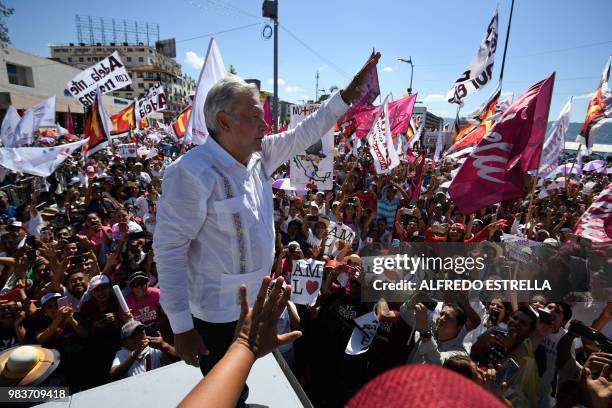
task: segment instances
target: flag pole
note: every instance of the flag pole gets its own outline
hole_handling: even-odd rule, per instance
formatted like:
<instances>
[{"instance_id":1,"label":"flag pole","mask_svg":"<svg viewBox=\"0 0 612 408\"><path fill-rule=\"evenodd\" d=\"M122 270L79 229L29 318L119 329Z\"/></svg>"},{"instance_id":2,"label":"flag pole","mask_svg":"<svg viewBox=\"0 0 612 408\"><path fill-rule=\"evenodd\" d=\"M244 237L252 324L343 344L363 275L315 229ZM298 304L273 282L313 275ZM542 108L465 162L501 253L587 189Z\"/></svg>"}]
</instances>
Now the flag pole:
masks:
<instances>
[{"instance_id":1,"label":"flag pole","mask_svg":"<svg viewBox=\"0 0 612 408\"><path fill-rule=\"evenodd\" d=\"M512 0L508 26L505 41L504 50L502 60L502 64L499 79L500 84L501 84L503 77L504 70L506 57L507 48L509 40L510 31L513 12L514 2L514 0Z\"/></svg>"},{"instance_id":2,"label":"flag pole","mask_svg":"<svg viewBox=\"0 0 612 408\"><path fill-rule=\"evenodd\" d=\"M582 147L582 143L579 143L576 154L572 162L572 165L568 174L565 178L565 183L566 185L565 187L567 190L568 186L568 180L571 175L576 162L579 154L580 154Z\"/></svg>"}]
</instances>

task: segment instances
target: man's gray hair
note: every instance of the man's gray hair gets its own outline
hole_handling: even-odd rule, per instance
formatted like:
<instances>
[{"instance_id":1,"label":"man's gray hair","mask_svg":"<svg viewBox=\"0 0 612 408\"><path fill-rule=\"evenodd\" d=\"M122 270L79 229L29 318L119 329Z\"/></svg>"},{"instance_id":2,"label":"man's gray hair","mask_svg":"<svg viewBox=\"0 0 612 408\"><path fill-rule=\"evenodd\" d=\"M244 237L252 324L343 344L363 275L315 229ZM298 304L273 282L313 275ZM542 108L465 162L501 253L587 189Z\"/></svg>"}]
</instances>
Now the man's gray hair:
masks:
<instances>
[{"instance_id":1,"label":"man's gray hair","mask_svg":"<svg viewBox=\"0 0 612 408\"><path fill-rule=\"evenodd\" d=\"M241 78L233 74L229 74L217 82L209 91L206 97L204 111L206 126L210 135L214 137L219 134L216 123L216 115L220 112L226 112L233 116L234 105L236 95L242 93L251 93L256 100L259 100L259 92L257 88L254 84L250 84L246 82Z\"/></svg>"}]
</instances>

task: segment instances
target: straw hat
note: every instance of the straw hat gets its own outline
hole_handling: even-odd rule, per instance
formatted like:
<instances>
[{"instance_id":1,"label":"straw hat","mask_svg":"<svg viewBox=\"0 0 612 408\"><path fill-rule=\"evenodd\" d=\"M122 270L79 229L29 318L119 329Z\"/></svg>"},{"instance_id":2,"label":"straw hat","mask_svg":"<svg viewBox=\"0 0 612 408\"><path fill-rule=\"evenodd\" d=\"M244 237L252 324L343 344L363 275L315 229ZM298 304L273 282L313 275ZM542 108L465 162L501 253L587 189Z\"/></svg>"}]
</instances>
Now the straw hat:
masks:
<instances>
[{"instance_id":1,"label":"straw hat","mask_svg":"<svg viewBox=\"0 0 612 408\"><path fill-rule=\"evenodd\" d=\"M29 345L14 347L6 350L0 354L0 386L34 386L41 383L51 375L57 368L60 362L60 356L58 351L53 349L48 349L35 345Z\"/></svg>"}]
</instances>

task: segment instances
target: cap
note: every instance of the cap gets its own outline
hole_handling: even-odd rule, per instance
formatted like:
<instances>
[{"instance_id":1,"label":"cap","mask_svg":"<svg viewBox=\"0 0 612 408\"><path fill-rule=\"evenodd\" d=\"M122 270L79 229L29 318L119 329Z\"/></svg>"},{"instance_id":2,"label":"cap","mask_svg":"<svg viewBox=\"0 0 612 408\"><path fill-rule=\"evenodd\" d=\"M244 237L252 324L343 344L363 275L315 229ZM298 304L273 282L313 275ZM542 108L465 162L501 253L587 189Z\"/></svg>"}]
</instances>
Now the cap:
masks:
<instances>
[{"instance_id":1,"label":"cap","mask_svg":"<svg viewBox=\"0 0 612 408\"><path fill-rule=\"evenodd\" d=\"M296 241L292 241L286 246L288 247L295 246L296 248L296 250L301 250L301 248L300 244Z\"/></svg>"},{"instance_id":2,"label":"cap","mask_svg":"<svg viewBox=\"0 0 612 408\"><path fill-rule=\"evenodd\" d=\"M316 222L317 223L321 223L325 224L326 227L328 227L330 223L330 221L327 217L321 216L319 216Z\"/></svg>"},{"instance_id":3,"label":"cap","mask_svg":"<svg viewBox=\"0 0 612 408\"><path fill-rule=\"evenodd\" d=\"M319 210L319 206L315 203L317 202L315 202L314 201L310 203L310 207L314 207L318 210Z\"/></svg>"},{"instance_id":4,"label":"cap","mask_svg":"<svg viewBox=\"0 0 612 408\"><path fill-rule=\"evenodd\" d=\"M41 298L40 303L43 306L49 301L53 299L56 299L62 297L62 296L60 293L52 292L46 294Z\"/></svg>"},{"instance_id":5,"label":"cap","mask_svg":"<svg viewBox=\"0 0 612 408\"><path fill-rule=\"evenodd\" d=\"M338 261L334 259L331 259L327 261L325 265L325 268L334 268L338 266L343 265L343 263Z\"/></svg>"},{"instance_id":6,"label":"cap","mask_svg":"<svg viewBox=\"0 0 612 408\"><path fill-rule=\"evenodd\" d=\"M128 284L131 285L132 283L133 282L139 279L143 279L147 281L148 283L149 279L148 276L145 272L139 271L134 273L129 277L128 282Z\"/></svg>"},{"instance_id":7,"label":"cap","mask_svg":"<svg viewBox=\"0 0 612 408\"><path fill-rule=\"evenodd\" d=\"M86 168L86 172L89 173L95 173L95 171L94 167L90 165L91 166L87 166Z\"/></svg>"},{"instance_id":8,"label":"cap","mask_svg":"<svg viewBox=\"0 0 612 408\"><path fill-rule=\"evenodd\" d=\"M143 329L144 331L145 325L138 320L132 319L126 323L122 326L121 331L121 340L125 340L130 337L134 334L138 331L138 330Z\"/></svg>"},{"instance_id":9,"label":"cap","mask_svg":"<svg viewBox=\"0 0 612 408\"><path fill-rule=\"evenodd\" d=\"M101 285L107 284L108 285L110 284L110 280L107 276L103 274L100 274L95 276L90 280L89 285L89 290L92 290Z\"/></svg>"}]
</instances>

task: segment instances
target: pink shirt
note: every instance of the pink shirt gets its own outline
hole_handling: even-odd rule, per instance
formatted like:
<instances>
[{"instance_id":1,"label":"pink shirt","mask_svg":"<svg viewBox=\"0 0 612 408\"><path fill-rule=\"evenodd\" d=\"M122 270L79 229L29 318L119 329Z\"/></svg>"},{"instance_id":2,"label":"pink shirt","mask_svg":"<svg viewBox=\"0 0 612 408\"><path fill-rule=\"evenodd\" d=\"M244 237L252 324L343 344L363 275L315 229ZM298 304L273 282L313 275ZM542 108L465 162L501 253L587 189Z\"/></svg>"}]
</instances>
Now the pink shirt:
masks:
<instances>
[{"instance_id":1,"label":"pink shirt","mask_svg":"<svg viewBox=\"0 0 612 408\"><path fill-rule=\"evenodd\" d=\"M135 320L137 320L146 325L155 322L159 316L158 315L158 309L160 306L160 292L159 288L153 288L149 287L147 290L147 294L145 298L141 300L137 300L131 291L125 298L126 302Z\"/></svg>"}]
</instances>

